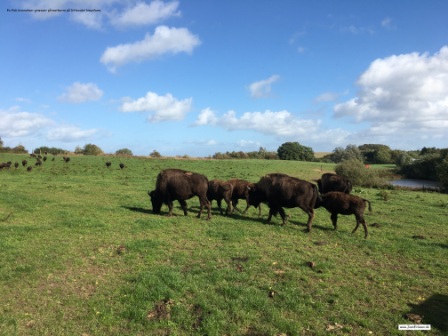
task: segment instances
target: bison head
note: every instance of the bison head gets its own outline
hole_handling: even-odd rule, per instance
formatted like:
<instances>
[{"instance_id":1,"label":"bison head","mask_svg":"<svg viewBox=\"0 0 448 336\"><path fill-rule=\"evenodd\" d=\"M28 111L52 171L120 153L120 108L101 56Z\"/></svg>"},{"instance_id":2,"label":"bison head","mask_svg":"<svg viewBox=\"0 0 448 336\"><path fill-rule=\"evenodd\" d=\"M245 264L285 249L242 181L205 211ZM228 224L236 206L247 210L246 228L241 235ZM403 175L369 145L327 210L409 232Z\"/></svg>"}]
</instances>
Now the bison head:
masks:
<instances>
[{"instance_id":1,"label":"bison head","mask_svg":"<svg viewBox=\"0 0 448 336\"><path fill-rule=\"evenodd\" d=\"M260 204L261 202L265 201L263 194L261 190L257 189L257 186L252 183L247 186L246 195L246 199L248 200L248 204L255 207L256 209Z\"/></svg>"},{"instance_id":2,"label":"bison head","mask_svg":"<svg viewBox=\"0 0 448 336\"><path fill-rule=\"evenodd\" d=\"M160 214L162 205L163 203L161 195L156 191L158 190L154 190L150 192L148 190L148 194L151 200L152 205L154 214Z\"/></svg>"}]
</instances>

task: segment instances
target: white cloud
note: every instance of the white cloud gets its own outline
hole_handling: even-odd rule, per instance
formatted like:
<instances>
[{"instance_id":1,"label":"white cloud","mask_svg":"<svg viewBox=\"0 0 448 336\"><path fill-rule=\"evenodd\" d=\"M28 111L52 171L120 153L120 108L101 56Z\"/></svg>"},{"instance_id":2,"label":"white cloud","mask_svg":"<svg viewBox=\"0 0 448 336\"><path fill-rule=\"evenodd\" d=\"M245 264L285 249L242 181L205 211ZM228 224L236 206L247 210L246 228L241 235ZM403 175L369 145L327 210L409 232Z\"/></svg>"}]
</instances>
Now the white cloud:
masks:
<instances>
[{"instance_id":1,"label":"white cloud","mask_svg":"<svg viewBox=\"0 0 448 336\"><path fill-rule=\"evenodd\" d=\"M197 120L195 121L193 125L197 126L210 125L215 125L218 120L215 113L210 107L203 109L198 116Z\"/></svg>"},{"instance_id":2,"label":"white cloud","mask_svg":"<svg viewBox=\"0 0 448 336\"><path fill-rule=\"evenodd\" d=\"M130 26L154 24L173 16L180 16L180 11L177 10L179 5L178 1L165 2L156 0L148 4L140 2L129 8L120 14L113 16L112 21L113 24L119 26Z\"/></svg>"},{"instance_id":3,"label":"white cloud","mask_svg":"<svg viewBox=\"0 0 448 336\"><path fill-rule=\"evenodd\" d=\"M367 122L371 124L369 134L374 135L395 136L399 135L408 136L412 139L419 137L439 137L448 133L448 47L446 46L433 55L414 53L399 55L395 55L382 59L376 59L360 77L357 83L359 91L356 97L334 107L334 116L339 117L351 117L358 122Z\"/></svg>"},{"instance_id":4,"label":"white cloud","mask_svg":"<svg viewBox=\"0 0 448 336\"><path fill-rule=\"evenodd\" d=\"M14 107L7 110L0 110L0 132L1 136L8 137L22 137L32 135L40 132L45 127L53 125L54 123L53 121L40 114L20 111L20 107Z\"/></svg>"},{"instance_id":5,"label":"white cloud","mask_svg":"<svg viewBox=\"0 0 448 336\"><path fill-rule=\"evenodd\" d=\"M84 83L75 82L71 86L67 88L66 92L60 96L59 95L59 100L63 102L72 103L81 103L89 101L95 101L100 99L103 95L103 91L98 88L96 84L90 83Z\"/></svg>"},{"instance_id":6,"label":"white cloud","mask_svg":"<svg viewBox=\"0 0 448 336\"><path fill-rule=\"evenodd\" d=\"M311 120L299 119L295 117L289 112L284 110L276 112L271 111L259 112L245 112L239 118L235 111L231 110L219 117L211 109L206 109L201 112L194 125L213 125L222 127L228 130L251 130L262 133L283 137L288 137L301 136L317 130L320 124L320 120Z\"/></svg>"},{"instance_id":7,"label":"white cloud","mask_svg":"<svg viewBox=\"0 0 448 336\"><path fill-rule=\"evenodd\" d=\"M277 75L273 75L267 79L258 81L250 84L249 86L249 90L250 92L252 97L256 98L260 98L269 96L271 92L271 85L280 79L280 76Z\"/></svg>"},{"instance_id":8,"label":"white cloud","mask_svg":"<svg viewBox=\"0 0 448 336\"><path fill-rule=\"evenodd\" d=\"M47 135L47 139L52 141L73 142L81 140L85 140L98 133L98 129L93 129L83 130L78 127L74 126L60 126L55 128L48 131Z\"/></svg>"},{"instance_id":9,"label":"white cloud","mask_svg":"<svg viewBox=\"0 0 448 336\"><path fill-rule=\"evenodd\" d=\"M103 25L103 16L102 12L75 12L70 14L71 18L74 22L80 23L91 29L101 29Z\"/></svg>"},{"instance_id":10,"label":"white cloud","mask_svg":"<svg viewBox=\"0 0 448 336\"><path fill-rule=\"evenodd\" d=\"M381 21L381 25L383 28L390 29L394 29L395 27L394 21L391 18L387 17L385 18Z\"/></svg>"},{"instance_id":11,"label":"white cloud","mask_svg":"<svg viewBox=\"0 0 448 336\"><path fill-rule=\"evenodd\" d=\"M164 54L176 54L182 52L191 54L194 48L198 46L201 42L198 37L194 35L186 28L172 28L165 26L157 26L153 35L147 34L143 40L127 44L121 44L117 46L107 48L99 60L108 67L110 71L115 72L116 68L130 62L139 62L156 58Z\"/></svg>"},{"instance_id":12,"label":"white cloud","mask_svg":"<svg viewBox=\"0 0 448 336\"><path fill-rule=\"evenodd\" d=\"M163 96L161 96L153 92L148 92L145 96L133 101L127 101L123 103L120 109L123 112L153 112L149 119L152 122L156 122L170 120L180 120L184 118L186 113L191 110L192 98L181 100L179 100L169 93Z\"/></svg>"},{"instance_id":13,"label":"white cloud","mask_svg":"<svg viewBox=\"0 0 448 336\"><path fill-rule=\"evenodd\" d=\"M327 92L323 93L317 97L315 99L316 102L330 102L334 101L338 99L338 94L333 92Z\"/></svg>"}]
</instances>

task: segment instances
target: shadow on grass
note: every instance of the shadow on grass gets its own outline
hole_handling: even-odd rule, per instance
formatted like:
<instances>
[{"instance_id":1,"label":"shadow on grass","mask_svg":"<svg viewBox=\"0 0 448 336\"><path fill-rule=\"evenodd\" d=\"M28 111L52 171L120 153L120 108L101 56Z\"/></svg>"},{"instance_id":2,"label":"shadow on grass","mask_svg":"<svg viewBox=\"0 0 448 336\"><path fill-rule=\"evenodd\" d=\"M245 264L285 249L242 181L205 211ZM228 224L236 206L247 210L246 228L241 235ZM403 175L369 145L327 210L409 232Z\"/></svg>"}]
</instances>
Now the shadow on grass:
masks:
<instances>
[{"instance_id":1,"label":"shadow on grass","mask_svg":"<svg viewBox=\"0 0 448 336\"><path fill-rule=\"evenodd\" d=\"M137 212L147 214L153 214L152 210L147 209L143 208L135 207L122 206L122 208L135 212Z\"/></svg>"},{"instance_id":2,"label":"shadow on grass","mask_svg":"<svg viewBox=\"0 0 448 336\"><path fill-rule=\"evenodd\" d=\"M438 294L434 294L426 300L421 303L417 305L413 304L408 304L411 308L410 314L411 313L419 315L423 317L422 323L426 324L430 324L432 328L436 328L445 334L448 330L448 295Z\"/></svg>"}]
</instances>

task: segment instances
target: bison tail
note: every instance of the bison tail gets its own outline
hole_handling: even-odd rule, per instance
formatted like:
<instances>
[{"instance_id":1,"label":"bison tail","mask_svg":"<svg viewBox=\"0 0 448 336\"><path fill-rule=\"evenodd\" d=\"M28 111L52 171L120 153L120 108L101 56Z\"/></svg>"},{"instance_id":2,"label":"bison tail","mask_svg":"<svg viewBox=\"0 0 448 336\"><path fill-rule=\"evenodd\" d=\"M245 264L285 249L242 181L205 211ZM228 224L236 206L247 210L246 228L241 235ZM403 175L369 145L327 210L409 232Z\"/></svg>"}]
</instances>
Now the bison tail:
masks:
<instances>
[{"instance_id":1,"label":"bison tail","mask_svg":"<svg viewBox=\"0 0 448 336\"><path fill-rule=\"evenodd\" d=\"M365 199L363 199L363 201L368 203L369 207L368 209L370 213L372 211L371 202L369 200Z\"/></svg>"},{"instance_id":2,"label":"bison tail","mask_svg":"<svg viewBox=\"0 0 448 336\"><path fill-rule=\"evenodd\" d=\"M313 183L313 188L314 196L313 198L315 199L314 203L314 207L312 208L316 209L322 206L323 200L319 191L318 190L317 186L314 184Z\"/></svg>"}]
</instances>

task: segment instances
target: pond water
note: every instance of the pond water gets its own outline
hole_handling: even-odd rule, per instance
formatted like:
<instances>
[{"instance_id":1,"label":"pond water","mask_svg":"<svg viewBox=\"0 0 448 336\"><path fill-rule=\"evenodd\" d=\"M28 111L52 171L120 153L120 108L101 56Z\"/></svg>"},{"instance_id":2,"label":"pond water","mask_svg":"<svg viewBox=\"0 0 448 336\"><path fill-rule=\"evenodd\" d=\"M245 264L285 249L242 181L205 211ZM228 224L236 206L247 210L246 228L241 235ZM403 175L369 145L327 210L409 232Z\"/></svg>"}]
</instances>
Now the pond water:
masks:
<instances>
[{"instance_id":1,"label":"pond water","mask_svg":"<svg viewBox=\"0 0 448 336\"><path fill-rule=\"evenodd\" d=\"M435 181L426 180L414 179L399 179L401 180L396 180L390 181L391 184L395 186L405 187L412 188L433 189L439 189L441 184Z\"/></svg>"}]
</instances>

